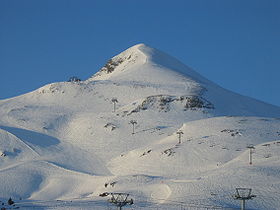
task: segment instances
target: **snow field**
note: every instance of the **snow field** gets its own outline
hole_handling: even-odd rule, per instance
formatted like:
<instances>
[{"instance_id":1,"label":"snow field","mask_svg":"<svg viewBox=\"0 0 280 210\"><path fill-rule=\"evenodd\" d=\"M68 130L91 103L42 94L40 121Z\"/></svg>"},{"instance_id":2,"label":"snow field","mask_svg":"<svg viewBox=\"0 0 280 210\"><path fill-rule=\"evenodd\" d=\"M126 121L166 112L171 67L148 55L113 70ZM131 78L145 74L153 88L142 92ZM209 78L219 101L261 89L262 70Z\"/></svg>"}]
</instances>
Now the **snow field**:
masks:
<instances>
[{"instance_id":1,"label":"snow field","mask_svg":"<svg viewBox=\"0 0 280 210\"><path fill-rule=\"evenodd\" d=\"M97 209L107 208L107 200L98 195L105 192L127 192L135 199L135 209L143 209L153 207L163 209L176 209L178 204L202 206L218 206L226 208L238 208L239 202L232 199L236 187L250 187L258 197L248 203L248 207L254 209L276 209L280 206L279 199L279 188L280 108L228 91L214 84L175 59L159 51L141 44L135 46L112 58L97 74L85 81L53 83L26 94L13 98L0 101L0 197L4 199L12 197L26 209L91 209L92 205ZM254 145L253 165L248 165L249 145ZM117 98L116 111L113 112L112 98ZM136 121L135 134L132 133L131 119ZM178 142L178 130L182 131L182 144Z\"/></svg>"}]
</instances>

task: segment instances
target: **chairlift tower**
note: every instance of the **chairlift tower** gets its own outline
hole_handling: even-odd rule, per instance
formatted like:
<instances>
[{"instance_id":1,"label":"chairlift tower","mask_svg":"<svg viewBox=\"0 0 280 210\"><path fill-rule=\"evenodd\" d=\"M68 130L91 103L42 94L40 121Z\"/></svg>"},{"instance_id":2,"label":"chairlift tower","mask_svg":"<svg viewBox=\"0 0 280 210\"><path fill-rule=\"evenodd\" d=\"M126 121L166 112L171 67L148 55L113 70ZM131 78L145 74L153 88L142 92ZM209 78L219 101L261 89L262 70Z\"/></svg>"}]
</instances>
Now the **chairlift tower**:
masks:
<instances>
[{"instance_id":1,"label":"chairlift tower","mask_svg":"<svg viewBox=\"0 0 280 210\"><path fill-rule=\"evenodd\" d=\"M116 110L116 103L118 103L118 102L117 98L112 98L112 100L111 100L114 106L113 107L113 112L117 111Z\"/></svg>"},{"instance_id":2,"label":"chairlift tower","mask_svg":"<svg viewBox=\"0 0 280 210\"><path fill-rule=\"evenodd\" d=\"M118 207L119 210L122 210L122 207L128 204L131 205L133 204L133 199L128 199L129 195L130 194L124 193L110 193L111 197L108 201L109 202L113 204Z\"/></svg>"},{"instance_id":3,"label":"chairlift tower","mask_svg":"<svg viewBox=\"0 0 280 210\"><path fill-rule=\"evenodd\" d=\"M183 131L180 130L175 133L178 134L179 145L180 143L181 145L181 137L183 133L184 135Z\"/></svg>"},{"instance_id":4,"label":"chairlift tower","mask_svg":"<svg viewBox=\"0 0 280 210\"><path fill-rule=\"evenodd\" d=\"M241 202L241 210L245 210L245 202L246 200L250 200L254 198L255 196L256 198L256 195L252 195L252 193L251 195L252 189L248 188L236 188L236 193L233 197L235 198L233 199L240 200Z\"/></svg>"},{"instance_id":5,"label":"chairlift tower","mask_svg":"<svg viewBox=\"0 0 280 210\"><path fill-rule=\"evenodd\" d=\"M131 119L130 124L132 124L132 134L135 134L135 124L137 124L137 121L136 120L132 120Z\"/></svg>"},{"instance_id":6,"label":"chairlift tower","mask_svg":"<svg viewBox=\"0 0 280 210\"><path fill-rule=\"evenodd\" d=\"M250 145L246 147L249 149L249 164L252 165L252 158L253 150L256 148L252 145Z\"/></svg>"}]
</instances>

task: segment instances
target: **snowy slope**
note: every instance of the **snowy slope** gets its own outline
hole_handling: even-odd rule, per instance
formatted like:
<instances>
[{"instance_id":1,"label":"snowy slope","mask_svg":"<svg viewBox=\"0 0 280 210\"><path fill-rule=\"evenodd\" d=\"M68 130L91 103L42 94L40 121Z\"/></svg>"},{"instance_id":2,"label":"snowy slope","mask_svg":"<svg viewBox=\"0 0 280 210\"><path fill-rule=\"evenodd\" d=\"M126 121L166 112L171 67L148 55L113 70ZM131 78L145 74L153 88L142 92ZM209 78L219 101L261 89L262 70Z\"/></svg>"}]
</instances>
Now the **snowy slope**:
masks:
<instances>
[{"instance_id":1,"label":"snowy slope","mask_svg":"<svg viewBox=\"0 0 280 210\"><path fill-rule=\"evenodd\" d=\"M107 205L107 201L97 195L106 192L128 192L134 197L136 208L159 205L161 209L177 209L174 205L181 201L183 205L237 207L239 203L231 198L236 187L251 187L256 194L264 196L267 202L257 198L249 202L250 208L265 209L277 209L280 203L277 199L279 188L279 174L280 108L224 89L203 77L171 56L142 44L132 47L109 60L103 68L86 81L53 83L26 94L13 98L0 101L0 180L0 198L6 199L11 196L16 199L23 199L27 203L33 200L41 200L46 202L28 204L40 209L90 209L90 201L95 201L96 209ZM248 166L248 145L255 145L254 164ZM177 130L183 130L182 143L178 143ZM74 202L61 204L55 203L57 199ZM115 113L113 109L112 97L117 99ZM133 135L131 120L137 120Z\"/></svg>"}]
</instances>

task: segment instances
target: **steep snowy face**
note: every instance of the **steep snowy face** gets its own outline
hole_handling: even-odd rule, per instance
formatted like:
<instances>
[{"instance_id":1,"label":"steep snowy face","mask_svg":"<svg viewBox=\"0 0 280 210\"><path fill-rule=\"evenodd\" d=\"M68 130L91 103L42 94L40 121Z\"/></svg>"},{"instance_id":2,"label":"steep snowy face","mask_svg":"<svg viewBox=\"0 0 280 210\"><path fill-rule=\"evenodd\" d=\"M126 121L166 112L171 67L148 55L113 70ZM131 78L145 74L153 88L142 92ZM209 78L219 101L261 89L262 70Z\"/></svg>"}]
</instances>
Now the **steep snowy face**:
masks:
<instances>
[{"instance_id":1,"label":"steep snowy face","mask_svg":"<svg viewBox=\"0 0 280 210\"><path fill-rule=\"evenodd\" d=\"M147 62L151 63L154 65L159 66L164 69L168 69L172 71L173 73L176 72L182 74L181 76L187 77L190 79L200 83L206 83L204 84L210 83L214 84L196 72L186 65L181 62L175 58L161 51L154 48L149 47L143 44L138 47L140 51L144 53L147 57Z\"/></svg>"},{"instance_id":2,"label":"steep snowy face","mask_svg":"<svg viewBox=\"0 0 280 210\"><path fill-rule=\"evenodd\" d=\"M147 47L143 44L138 44L128 49L116 56L115 56L107 61L107 62L97 73L92 76L89 80L104 80L113 77L120 76L118 75L123 73L122 72L132 71L135 67L138 67L146 63L147 59L147 55L140 50L139 48L143 47Z\"/></svg>"},{"instance_id":3,"label":"steep snowy face","mask_svg":"<svg viewBox=\"0 0 280 210\"><path fill-rule=\"evenodd\" d=\"M176 59L171 56L164 53L158 50L143 44L138 44L128 49L116 56L111 59L95 74L89 79L90 81L95 80L120 80L146 82L144 83L164 84L169 83L176 84L185 83L186 81L190 83L194 86L201 85L198 83L211 83L209 81Z\"/></svg>"}]
</instances>

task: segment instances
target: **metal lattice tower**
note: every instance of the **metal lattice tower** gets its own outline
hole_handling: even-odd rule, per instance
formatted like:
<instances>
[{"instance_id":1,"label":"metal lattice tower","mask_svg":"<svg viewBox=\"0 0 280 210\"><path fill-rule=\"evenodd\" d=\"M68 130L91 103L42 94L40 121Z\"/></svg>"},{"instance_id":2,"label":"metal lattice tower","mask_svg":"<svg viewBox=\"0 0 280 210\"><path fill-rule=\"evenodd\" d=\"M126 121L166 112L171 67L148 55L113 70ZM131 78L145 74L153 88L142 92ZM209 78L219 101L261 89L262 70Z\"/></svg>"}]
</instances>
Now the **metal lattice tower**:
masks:
<instances>
[{"instance_id":1,"label":"metal lattice tower","mask_svg":"<svg viewBox=\"0 0 280 210\"><path fill-rule=\"evenodd\" d=\"M119 210L121 210L123 206L128 205L126 204L132 205L133 203L133 199L128 199L129 195L130 194L124 193L110 193L111 197L108 201L109 202L117 206Z\"/></svg>"},{"instance_id":2,"label":"metal lattice tower","mask_svg":"<svg viewBox=\"0 0 280 210\"><path fill-rule=\"evenodd\" d=\"M245 202L246 200L250 200L254 198L255 196L256 198L256 195L252 195L252 193L251 195L252 189L248 188L236 188L236 193L233 197L235 198L233 199L240 200L241 202L241 210L245 210Z\"/></svg>"}]
</instances>

